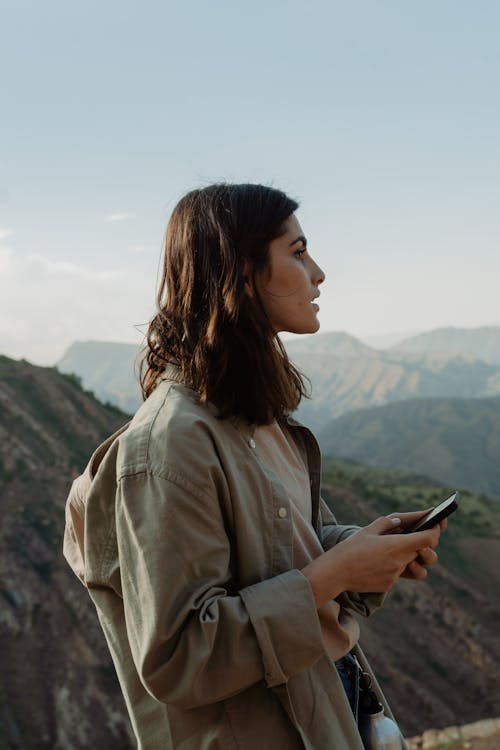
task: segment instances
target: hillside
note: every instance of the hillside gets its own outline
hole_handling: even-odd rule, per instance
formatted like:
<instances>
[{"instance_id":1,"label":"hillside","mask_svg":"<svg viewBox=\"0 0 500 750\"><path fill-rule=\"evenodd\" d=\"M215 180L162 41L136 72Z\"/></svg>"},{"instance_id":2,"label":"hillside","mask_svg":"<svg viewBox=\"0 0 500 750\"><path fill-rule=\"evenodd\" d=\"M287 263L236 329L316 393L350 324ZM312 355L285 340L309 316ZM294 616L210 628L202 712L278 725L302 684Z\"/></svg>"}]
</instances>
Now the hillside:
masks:
<instances>
[{"instance_id":1,"label":"hillside","mask_svg":"<svg viewBox=\"0 0 500 750\"><path fill-rule=\"evenodd\" d=\"M62 542L64 523L64 503L72 478L83 469L93 448L127 419L126 415L104 406L82 391L75 379L64 376L50 368L42 368L0 357L0 509L2 520L0 536L0 659L2 666L2 687L0 691L0 748L4 750L49 748L53 750L100 750L125 750L134 746L116 678L92 603L62 557Z\"/></svg>"},{"instance_id":2,"label":"hillside","mask_svg":"<svg viewBox=\"0 0 500 750\"><path fill-rule=\"evenodd\" d=\"M411 398L448 397L475 398L500 394L500 368L480 361L401 353L397 356L382 352L367 356L348 357L300 352L292 357L293 361L312 383L312 398L303 400L297 412L298 418L310 426L315 431L321 430L332 419L352 410L372 407Z\"/></svg>"},{"instance_id":3,"label":"hillside","mask_svg":"<svg viewBox=\"0 0 500 750\"><path fill-rule=\"evenodd\" d=\"M41 368L0 357L0 495L2 522L0 537L0 656L4 678L0 695L0 749L5 750L125 750L134 746L125 710L98 620L87 593L72 574L62 556L64 502L72 476L82 469L95 444L126 421L126 415L103 405L80 388L77 381L50 368ZM418 585L403 581L390 598L390 604L363 627L363 646L373 662L407 735L429 728L465 722L500 714L498 687L500 648L498 628L500 581L498 561L499 548L500 504L469 495L443 543L442 559L447 566L434 571L428 583ZM324 495L342 522L366 523L381 513L426 505L443 496L444 489L418 477L376 472L356 465L326 462Z\"/></svg>"},{"instance_id":4,"label":"hillside","mask_svg":"<svg viewBox=\"0 0 500 750\"><path fill-rule=\"evenodd\" d=\"M400 581L389 595L384 607L362 625L361 645L373 664L376 673L407 736L418 734L428 728L463 724L500 715L500 693L498 689L500 660L500 502L464 492L460 509L453 515L439 547L440 563L431 570L425 582ZM339 522L365 524L380 515L395 511L423 509L444 499L449 491L428 479L401 472L383 472L351 463L330 460L325 462L323 495L334 511Z\"/></svg>"},{"instance_id":5,"label":"hillside","mask_svg":"<svg viewBox=\"0 0 500 750\"><path fill-rule=\"evenodd\" d=\"M329 423L317 436L324 452L328 456L354 459L373 467L399 468L431 476L451 487L463 487L500 497L500 397L484 399L415 399L348 413Z\"/></svg>"},{"instance_id":6,"label":"hillside","mask_svg":"<svg viewBox=\"0 0 500 750\"><path fill-rule=\"evenodd\" d=\"M298 410L298 417L317 431L326 425L328 421L346 412L409 398L450 397L474 398L500 395L500 365L475 359L469 355L423 353L391 350L383 351L372 349L346 333L331 332L308 336L296 337L285 342L290 357L312 383L312 399L304 399ZM82 378L83 386L95 392L101 400L111 402L130 412L134 412L141 402L140 390L135 372L139 347L132 344L116 344L104 342L75 342L56 365L61 372L73 372ZM478 329L480 338L482 329Z\"/></svg>"},{"instance_id":7,"label":"hillside","mask_svg":"<svg viewBox=\"0 0 500 750\"><path fill-rule=\"evenodd\" d=\"M500 364L500 327L495 326L470 329L457 328L453 327L437 329L407 338L391 349L392 353L407 352L423 354L435 354L453 356L466 356L492 364Z\"/></svg>"}]
</instances>

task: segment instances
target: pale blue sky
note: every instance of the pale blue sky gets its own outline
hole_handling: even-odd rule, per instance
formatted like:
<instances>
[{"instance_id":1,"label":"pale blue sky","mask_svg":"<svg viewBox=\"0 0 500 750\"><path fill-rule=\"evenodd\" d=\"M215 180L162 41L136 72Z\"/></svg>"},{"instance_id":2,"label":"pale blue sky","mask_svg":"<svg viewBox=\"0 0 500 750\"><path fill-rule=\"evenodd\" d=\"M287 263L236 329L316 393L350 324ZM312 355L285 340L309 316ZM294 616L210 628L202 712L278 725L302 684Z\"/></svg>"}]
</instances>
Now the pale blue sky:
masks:
<instances>
[{"instance_id":1,"label":"pale blue sky","mask_svg":"<svg viewBox=\"0 0 500 750\"><path fill-rule=\"evenodd\" d=\"M360 336L444 326L500 325L500 49L500 3L450 1L255 2L97 2L4 0L1 5L0 56L0 353L53 364L72 341L86 339L141 340L134 327L151 316L162 235L172 206L186 190L218 180L257 181L277 185L302 201L298 215L316 257L328 275L321 299L322 330L345 330Z\"/></svg>"}]
</instances>

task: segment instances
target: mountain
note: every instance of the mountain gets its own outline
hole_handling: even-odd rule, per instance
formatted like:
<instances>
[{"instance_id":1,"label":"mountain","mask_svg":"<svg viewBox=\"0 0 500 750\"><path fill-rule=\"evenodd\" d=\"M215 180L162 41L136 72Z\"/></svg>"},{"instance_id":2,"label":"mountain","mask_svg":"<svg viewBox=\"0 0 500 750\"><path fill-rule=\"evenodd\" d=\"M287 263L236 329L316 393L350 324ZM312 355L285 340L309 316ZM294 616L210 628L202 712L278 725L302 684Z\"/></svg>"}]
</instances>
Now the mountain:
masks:
<instances>
[{"instance_id":1,"label":"mountain","mask_svg":"<svg viewBox=\"0 0 500 750\"><path fill-rule=\"evenodd\" d=\"M409 332L379 334L363 336L360 338L364 344L376 349L387 349L391 347L396 347L401 342L412 336L416 335L420 332L415 331Z\"/></svg>"},{"instance_id":2,"label":"mountain","mask_svg":"<svg viewBox=\"0 0 500 750\"><path fill-rule=\"evenodd\" d=\"M377 356L377 351L349 334L344 332L327 332L327 333L299 336L284 340L284 343L289 356L293 358L297 355L302 354L310 355L313 354L331 355L342 358L364 356L364 357Z\"/></svg>"},{"instance_id":3,"label":"mountain","mask_svg":"<svg viewBox=\"0 0 500 750\"><path fill-rule=\"evenodd\" d=\"M82 391L75 378L62 375L55 370L0 357L0 511L2 520L0 535L0 659L2 666L2 687L0 693L0 747L4 750L49 748L79 750L124 750L135 747L119 686L93 606L87 592L72 573L62 555L64 504L73 477L83 469L91 453L100 441L126 421L128 417L115 408L105 407L91 395Z\"/></svg>"},{"instance_id":4,"label":"mountain","mask_svg":"<svg viewBox=\"0 0 500 750\"><path fill-rule=\"evenodd\" d=\"M361 622L361 643L406 735L420 734L425 728L458 725L500 715L500 694L498 687L500 662L500 502L464 491L460 508L451 516L447 531L442 534L438 551L440 563L430 570L425 582L399 581L390 593L384 606L370 618ZM323 476L323 495L340 522L364 525L380 515L426 508L447 497L452 486L444 487L419 475L370 469L356 463L325 460ZM498 746L493 742L480 747L490 750Z\"/></svg>"},{"instance_id":5,"label":"mountain","mask_svg":"<svg viewBox=\"0 0 500 750\"><path fill-rule=\"evenodd\" d=\"M500 497L500 397L481 399L413 399L348 413L332 421L319 433L318 438L324 452L330 456L351 458L373 467L399 468L431 476L452 487L464 487Z\"/></svg>"},{"instance_id":6,"label":"mountain","mask_svg":"<svg viewBox=\"0 0 500 750\"><path fill-rule=\"evenodd\" d=\"M57 364L57 369L61 372L67 374L76 374L81 380L85 389L93 391L101 401L113 403L128 413L134 413L142 401L137 374L137 363L140 353L140 347L134 344L97 341L76 342L69 347Z\"/></svg>"},{"instance_id":7,"label":"mountain","mask_svg":"<svg viewBox=\"0 0 500 750\"><path fill-rule=\"evenodd\" d=\"M82 470L95 445L127 420L127 416L83 391L75 377L62 375L52 368L42 368L0 357L0 638L0 657L3 677L0 695L0 749L5 750L127 750L135 747L118 684L92 602L62 557L64 502L73 476ZM443 540L441 556L445 566L434 569L425 584L402 581L390 595L387 606L362 626L362 645L372 661L406 734L414 734L432 726L439 727L500 714L500 698L497 688L500 669L499 599L500 504L467 493ZM383 513L424 507L444 497L445 489L421 477L377 471L353 464L325 461L324 494L341 523L365 523Z\"/></svg>"},{"instance_id":8,"label":"mountain","mask_svg":"<svg viewBox=\"0 0 500 750\"><path fill-rule=\"evenodd\" d=\"M469 329L451 327L438 329L407 338L391 349L392 352L406 352L426 354L457 355L476 359L492 364L500 365L500 327L495 326Z\"/></svg>"},{"instance_id":9,"label":"mountain","mask_svg":"<svg viewBox=\"0 0 500 750\"><path fill-rule=\"evenodd\" d=\"M302 400L297 416L314 430L319 430L332 419L348 411L410 398L443 397L486 397L500 394L500 365L454 354L422 354L414 352L372 349L346 333L334 332L287 339L285 344L292 360L309 379L312 385L312 398ZM56 365L61 372L72 372L80 377L85 388L93 390L100 399L114 403L129 412L134 412L141 402L140 389L133 370L139 349L136 345L99 342L75 342Z\"/></svg>"},{"instance_id":10,"label":"mountain","mask_svg":"<svg viewBox=\"0 0 500 750\"><path fill-rule=\"evenodd\" d=\"M312 385L312 396L310 400L303 400L297 412L298 418L310 426L315 431L319 431L333 418L356 409L365 408L411 398L446 397L482 397L500 394L500 367L473 360L401 353L397 356L382 352L367 356L347 357L338 357L330 355L304 353L293 355L292 360L308 378Z\"/></svg>"}]
</instances>

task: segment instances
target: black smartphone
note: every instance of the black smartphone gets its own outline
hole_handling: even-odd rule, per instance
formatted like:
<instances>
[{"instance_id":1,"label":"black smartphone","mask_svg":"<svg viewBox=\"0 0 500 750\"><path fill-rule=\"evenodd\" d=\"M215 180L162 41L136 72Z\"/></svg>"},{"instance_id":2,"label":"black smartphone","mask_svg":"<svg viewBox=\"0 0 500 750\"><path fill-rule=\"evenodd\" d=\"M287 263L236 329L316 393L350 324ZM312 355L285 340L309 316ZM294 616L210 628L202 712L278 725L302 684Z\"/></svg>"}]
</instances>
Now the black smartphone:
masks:
<instances>
[{"instance_id":1,"label":"black smartphone","mask_svg":"<svg viewBox=\"0 0 500 750\"><path fill-rule=\"evenodd\" d=\"M452 495L431 510L421 519L411 527L405 529L405 533L412 533L418 531L423 531L433 527L456 510L459 504L460 498L458 491L455 491Z\"/></svg>"}]
</instances>

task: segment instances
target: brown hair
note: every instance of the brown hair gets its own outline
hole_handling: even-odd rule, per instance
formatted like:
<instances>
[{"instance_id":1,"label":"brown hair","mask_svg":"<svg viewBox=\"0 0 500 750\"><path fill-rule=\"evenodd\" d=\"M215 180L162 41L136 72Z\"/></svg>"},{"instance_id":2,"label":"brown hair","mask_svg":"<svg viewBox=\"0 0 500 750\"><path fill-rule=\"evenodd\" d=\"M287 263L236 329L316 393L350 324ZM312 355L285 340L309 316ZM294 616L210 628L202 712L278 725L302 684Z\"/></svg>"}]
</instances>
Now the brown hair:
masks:
<instances>
[{"instance_id":1,"label":"brown hair","mask_svg":"<svg viewBox=\"0 0 500 750\"><path fill-rule=\"evenodd\" d=\"M203 403L209 401L217 406L222 417L236 416L256 424L264 424L283 417L295 409L305 393L303 378L289 360L281 342L275 334L257 293L250 299L244 287L243 266L249 268L252 276L267 268L270 242L283 233L283 222L299 207L296 202L277 189L255 184L216 184L187 193L174 208L165 237L163 274L157 297L158 311L148 327L146 351L141 364L141 383L144 399L151 394L168 362L180 366L182 379L197 391Z\"/></svg>"}]
</instances>

